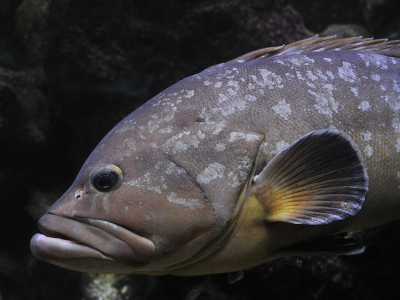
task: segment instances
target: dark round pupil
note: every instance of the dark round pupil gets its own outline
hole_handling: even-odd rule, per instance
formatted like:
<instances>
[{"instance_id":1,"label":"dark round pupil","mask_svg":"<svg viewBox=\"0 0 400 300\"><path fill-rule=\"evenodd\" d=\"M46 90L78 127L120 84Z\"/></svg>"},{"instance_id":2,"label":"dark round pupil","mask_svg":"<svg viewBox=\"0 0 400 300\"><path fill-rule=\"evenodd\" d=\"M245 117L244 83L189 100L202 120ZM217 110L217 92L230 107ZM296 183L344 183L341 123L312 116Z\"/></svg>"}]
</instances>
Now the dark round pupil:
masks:
<instances>
[{"instance_id":1,"label":"dark round pupil","mask_svg":"<svg viewBox=\"0 0 400 300\"><path fill-rule=\"evenodd\" d=\"M118 182L118 175L117 173L112 171L107 171L109 172L103 172L105 173L100 172L94 176L92 183L96 189L102 192L106 192L110 191L115 187Z\"/></svg>"},{"instance_id":2,"label":"dark round pupil","mask_svg":"<svg viewBox=\"0 0 400 300\"><path fill-rule=\"evenodd\" d=\"M106 174L102 174L98 180L97 184L98 184L99 187L106 188L110 187L112 184L112 176L108 173Z\"/></svg>"}]
</instances>

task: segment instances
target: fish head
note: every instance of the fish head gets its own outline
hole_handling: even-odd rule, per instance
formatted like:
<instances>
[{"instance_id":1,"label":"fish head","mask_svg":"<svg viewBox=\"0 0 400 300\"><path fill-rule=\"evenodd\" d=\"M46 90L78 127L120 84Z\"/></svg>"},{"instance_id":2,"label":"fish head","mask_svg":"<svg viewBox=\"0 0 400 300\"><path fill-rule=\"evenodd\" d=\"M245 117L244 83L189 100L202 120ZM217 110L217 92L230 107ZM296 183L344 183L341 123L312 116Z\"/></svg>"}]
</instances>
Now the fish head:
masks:
<instances>
[{"instance_id":1,"label":"fish head","mask_svg":"<svg viewBox=\"0 0 400 300\"><path fill-rule=\"evenodd\" d=\"M175 266L187 263L202 251L209 253L210 246L227 234L227 227L231 228L237 213L237 200L246 183L263 136L259 134L240 132L223 124L197 122L166 135L148 135L146 139L140 137L140 133L126 130L126 120L115 127L100 143L86 161L72 185L39 221L39 228L42 234L36 234L31 241L31 249L35 256L51 263L70 269L87 272L163 274ZM228 152L221 152L221 141L226 141L225 147ZM134 119L135 113L127 119Z\"/></svg>"}]
</instances>

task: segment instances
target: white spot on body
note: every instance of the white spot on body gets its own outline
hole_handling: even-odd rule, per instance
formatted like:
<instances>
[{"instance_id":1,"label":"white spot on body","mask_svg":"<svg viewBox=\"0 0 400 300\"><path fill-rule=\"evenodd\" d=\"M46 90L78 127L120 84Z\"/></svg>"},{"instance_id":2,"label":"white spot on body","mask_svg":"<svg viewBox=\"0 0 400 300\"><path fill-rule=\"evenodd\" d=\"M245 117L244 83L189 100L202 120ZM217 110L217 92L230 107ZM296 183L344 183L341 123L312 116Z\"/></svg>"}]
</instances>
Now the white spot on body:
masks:
<instances>
[{"instance_id":1,"label":"white spot on body","mask_svg":"<svg viewBox=\"0 0 400 300\"><path fill-rule=\"evenodd\" d=\"M229 100L230 99L223 94L218 94L218 102L221 103L222 103Z\"/></svg>"},{"instance_id":2,"label":"white spot on body","mask_svg":"<svg viewBox=\"0 0 400 300\"><path fill-rule=\"evenodd\" d=\"M357 98L359 94L358 93L358 88L356 87L351 87L351 89L350 89L353 94L354 94Z\"/></svg>"},{"instance_id":3,"label":"white spot on body","mask_svg":"<svg viewBox=\"0 0 400 300\"><path fill-rule=\"evenodd\" d=\"M295 78L295 75L294 75L290 73L285 73L285 75L288 79L289 78L290 81L292 79Z\"/></svg>"},{"instance_id":4,"label":"white spot on body","mask_svg":"<svg viewBox=\"0 0 400 300\"><path fill-rule=\"evenodd\" d=\"M186 95L183 96L186 98L190 98L194 96L194 90L188 90L187 92L186 90Z\"/></svg>"},{"instance_id":5,"label":"white spot on body","mask_svg":"<svg viewBox=\"0 0 400 300\"><path fill-rule=\"evenodd\" d=\"M155 130L159 128L159 120L157 120L157 116L156 115L151 117L153 118L147 122L147 128L143 126L140 127L140 128L142 131L147 129L150 133L155 131Z\"/></svg>"},{"instance_id":6,"label":"white spot on body","mask_svg":"<svg viewBox=\"0 0 400 300\"><path fill-rule=\"evenodd\" d=\"M307 66L315 62L315 60L311 58L306 55L295 55L291 56L286 57L288 58L282 59L278 59L274 61L277 63L290 67L296 66L300 66L304 65Z\"/></svg>"},{"instance_id":7,"label":"white spot on body","mask_svg":"<svg viewBox=\"0 0 400 300\"><path fill-rule=\"evenodd\" d=\"M248 174L252 166L252 160L248 157L246 156L242 158L238 164L236 172L232 172L232 171L227 174L227 185L231 186L232 187L237 187L241 185L247 180Z\"/></svg>"},{"instance_id":8,"label":"white spot on body","mask_svg":"<svg viewBox=\"0 0 400 300\"><path fill-rule=\"evenodd\" d=\"M226 149L226 145L223 143L219 143L215 146L215 150L218 152L220 152Z\"/></svg>"},{"instance_id":9,"label":"white spot on body","mask_svg":"<svg viewBox=\"0 0 400 300\"><path fill-rule=\"evenodd\" d=\"M257 99L255 96L248 94L244 96L245 100L252 102L256 101Z\"/></svg>"},{"instance_id":10,"label":"white spot on body","mask_svg":"<svg viewBox=\"0 0 400 300\"><path fill-rule=\"evenodd\" d=\"M134 179L128 182L122 183L136 188L151 190L149 191L154 191L158 193L162 193L161 188L162 187L158 185L154 185L152 178L153 178L150 173L146 173L146 174L136 179Z\"/></svg>"},{"instance_id":11,"label":"white spot on body","mask_svg":"<svg viewBox=\"0 0 400 300\"><path fill-rule=\"evenodd\" d=\"M354 83L357 78L357 76L354 70L352 65L348 62L344 62L346 61L342 62L342 66L338 68L338 76L347 82L349 82Z\"/></svg>"},{"instance_id":12,"label":"white spot on body","mask_svg":"<svg viewBox=\"0 0 400 300\"><path fill-rule=\"evenodd\" d=\"M218 178L222 178L225 176L224 173L226 169L226 167L218 163L212 163L202 171L197 177L197 182L201 184L207 184L214 180Z\"/></svg>"},{"instance_id":13,"label":"white spot on body","mask_svg":"<svg viewBox=\"0 0 400 300\"><path fill-rule=\"evenodd\" d=\"M122 156L129 156L136 151L136 147L135 138L130 138L132 139L127 138L129 139L125 139L122 144L117 147L123 150Z\"/></svg>"},{"instance_id":14,"label":"white spot on body","mask_svg":"<svg viewBox=\"0 0 400 300\"><path fill-rule=\"evenodd\" d=\"M255 88L255 86L251 83L248 84L248 89L250 90L254 90ZM250 75L253 76L255 75Z\"/></svg>"},{"instance_id":15,"label":"white spot on body","mask_svg":"<svg viewBox=\"0 0 400 300\"><path fill-rule=\"evenodd\" d=\"M296 75L298 79L304 81L305 79L299 71L296 71Z\"/></svg>"},{"instance_id":16,"label":"white spot on body","mask_svg":"<svg viewBox=\"0 0 400 300\"><path fill-rule=\"evenodd\" d=\"M335 78L334 74L330 71L327 71L325 72L330 79L335 79Z\"/></svg>"},{"instance_id":17,"label":"white spot on body","mask_svg":"<svg viewBox=\"0 0 400 300\"><path fill-rule=\"evenodd\" d=\"M307 86L308 86L315 89L316 87L314 84L310 82L306 82Z\"/></svg>"},{"instance_id":18,"label":"white spot on body","mask_svg":"<svg viewBox=\"0 0 400 300\"><path fill-rule=\"evenodd\" d=\"M134 130L135 128L135 122L134 124L130 124L130 121L126 122L124 122L124 126L118 128L115 132L117 134L123 133L130 130ZM126 123L128 124L125 124Z\"/></svg>"},{"instance_id":19,"label":"white spot on body","mask_svg":"<svg viewBox=\"0 0 400 300\"><path fill-rule=\"evenodd\" d=\"M207 110L206 108L202 108L202 110L199 115L199 118L205 120L203 121L208 122L210 120L211 116L211 114Z\"/></svg>"},{"instance_id":20,"label":"white spot on body","mask_svg":"<svg viewBox=\"0 0 400 300\"><path fill-rule=\"evenodd\" d=\"M378 67L383 70L388 68L387 64L387 60L386 56L381 55L377 54L369 53L358 53L357 55L363 60L367 68L368 67L371 65Z\"/></svg>"},{"instance_id":21,"label":"white spot on body","mask_svg":"<svg viewBox=\"0 0 400 300\"><path fill-rule=\"evenodd\" d=\"M332 59L330 58L323 58L324 60L328 62L332 62Z\"/></svg>"},{"instance_id":22,"label":"white spot on body","mask_svg":"<svg viewBox=\"0 0 400 300\"><path fill-rule=\"evenodd\" d=\"M238 175L232 172L227 173L228 185L232 187L236 187L241 185L241 183L238 179Z\"/></svg>"},{"instance_id":23,"label":"white spot on body","mask_svg":"<svg viewBox=\"0 0 400 300\"><path fill-rule=\"evenodd\" d=\"M372 156L374 151L373 150L372 146L368 145L364 148L364 151L365 155L369 158Z\"/></svg>"},{"instance_id":24,"label":"white spot on body","mask_svg":"<svg viewBox=\"0 0 400 300\"><path fill-rule=\"evenodd\" d=\"M158 130L159 133L171 133L173 128L171 125L169 125L165 127Z\"/></svg>"},{"instance_id":25,"label":"white spot on body","mask_svg":"<svg viewBox=\"0 0 400 300\"><path fill-rule=\"evenodd\" d=\"M383 95L380 97L384 100L385 100L386 103L389 102L389 96L387 95Z\"/></svg>"},{"instance_id":26,"label":"white spot on body","mask_svg":"<svg viewBox=\"0 0 400 300\"><path fill-rule=\"evenodd\" d=\"M197 135L200 139L204 139L205 138L205 134L199 130L198 129Z\"/></svg>"},{"instance_id":27,"label":"white spot on body","mask_svg":"<svg viewBox=\"0 0 400 300\"><path fill-rule=\"evenodd\" d=\"M370 105L368 101L362 101L358 107L360 109L363 111L366 111L370 109Z\"/></svg>"},{"instance_id":28,"label":"white spot on body","mask_svg":"<svg viewBox=\"0 0 400 300\"><path fill-rule=\"evenodd\" d=\"M236 96L237 94L237 92L231 88L227 89L227 90L230 96Z\"/></svg>"},{"instance_id":29,"label":"white spot on body","mask_svg":"<svg viewBox=\"0 0 400 300\"><path fill-rule=\"evenodd\" d=\"M167 165L164 164L159 162L159 163L156 164L155 169L157 170L164 169L165 174L170 175L174 173L181 174L186 172L181 168L178 167L173 163L169 161L167 161Z\"/></svg>"},{"instance_id":30,"label":"white spot on body","mask_svg":"<svg viewBox=\"0 0 400 300\"><path fill-rule=\"evenodd\" d=\"M258 85L262 87L266 87L271 90L275 88L279 88L281 89L284 87L282 83L282 78L278 75L266 69L259 69L262 80L260 80L254 75L250 75L250 76L254 82Z\"/></svg>"},{"instance_id":31,"label":"white spot on body","mask_svg":"<svg viewBox=\"0 0 400 300\"><path fill-rule=\"evenodd\" d=\"M231 101L226 101L225 102L224 97L220 97L217 101L222 101L220 106L212 108L211 111L212 115L217 113L222 115L223 116L229 116L235 113L237 109L238 110L241 111L245 109L246 107L246 101L241 99L236 98L232 99L228 99ZM201 114L204 114L203 110Z\"/></svg>"},{"instance_id":32,"label":"white spot on body","mask_svg":"<svg viewBox=\"0 0 400 300\"><path fill-rule=\"evenodd\" d=\"M193 210L195 209L199 209L204 207L204 204L202 203L197 199L187 199L178 197L177 193L171 192L167 197L168 202L181 205L188 207Z\"/></svg>"},{"instance_id":33,"label":"white spot on body","mask_svg":"<svg viewBox=\"0 0 400 300\"><path fill-rule=\"evenodd\" d=\"M254 134L248 133L247 134L242 132L231 132L230 135L229 142L234 142L238 140L244 140L247 142L252 142L256 141L260 139L260 137Z\"/></svg>"},{"instance_id":34,"label":"white spot on body","mask_svg":"<svg viewBox=\"0 0 400 300\"><path fill-rule=\"evenodd\" d=\"M222 86L222 82L218 81L220 82L216 82L214 86L216 88L218 88Z\"/></svg>"},{"instance_id":35,"label":"white spot on body","mask_svg":"<svg viewBox=\"0 0 400 300\"><path fill-rule=\"evenodd\" d=\"M189 131L184 131L170 138L166 141L162 147L167 151L171 151L173 154L185 152L189 147L192 147L197 148L200 142L197 136L193 134Z\"/></svg>"},{"instance_id":36,"label":"white spot on body","mask_svg":"<svg viewBox=\"0 0 400 300\"><path fill-rule=\"evenodd\" d=\"M104 196L102 200L102 204L104 211L109 211L109 202L108 198L109 194L108 194L104 195Z\"/></svg>"},{"instance_id":37,"label":"white spot on body","mask_svg":"<svg viewBox=\"0 0 400 300\"><path fill-rule=\"evenodd\" d=\"M322 71L319 69L317 69L316 72L316 76L317 76L321 79L325 81L329 80L328 79L328 76L324 75Z\"/></svg>"},{"instance_id":38,"label":"white spot on body","mask_svg":"<svg viewBox=\"0 0 400 300\"><path fill-rule=\"evenodd\" d=\"M218 124L218 126L216 128L212 133L213 135L217 135L224 129L225 125L226 124Z\"/></svg>"},{"instance_id":39,"label":"white spot on body","mask_svg":"<svg viewBox=\"0 0 400 300\"><path fill-rule=\"evenodd\" d=\"M318 111L321 114L329 115L331 118L332 114L332 110L338 114L338 110L339 104L333 97L333 91L334 89L332 84L324 84L323 87L324 89L319 91L318 93L314 91L310 90L307 92L315 97L316 104L314 106Z\"/></svg>"},{"instance_id":40,"label":"white spot on body","mask_svg":"<svg viewBox=\"0 0 400 300\"><path fill-rule=\"evenodd\" d=\"M126 132L128 130L128 126L124 126L119 128L114 132L117 134Z\"/></svg>"},{"instance_id":41,"label":"white spot on body","mask_svg":"<svg viewBox=\"0 0 400 300\"><path fill-rule=\"evenodd\" d=\"M275 113L279 115L286 120L288 120L288 118L292 113L292 111L290 107L290 104L286 103L285 99L284 99L280 101L279 101L277 105L273 106L272 108L275 112Z\"/></svg>"},{"instance_id":42,"label":"white spot on body","mask_svg":"<svg viewBox=\"0 0 400 300\"><path fill-rule=\"evenodd\" d=\"M372 135L370 131L368 130L366 131L364 131L362 132L363 140L367 142L372 140Z\"/></svg>"},{"instance_id":43,"label":"white spot on body","mask_svg":"<svg viewBox=\"0 0 400 300\"><path fill-rule=\"evenodd\" d=\"M318 77L315 75L309 70L308 69L306 73L308 78L313 81L318 80Z\"/></svg>"},{"instance_id":44,"label":"white spot on body","mask_svg":"<svg viewBox=\"0 0 400 300\"><path fill-rule=\"evenodd\" d=\"M371 77L371 79L377 82L379 82L381 78L379 74L372 74Z\"/></svg>"},{"instance_id":45,"label":"white spot on body","mask_svg":"<svg viewBox=\"0 0 400 300\"><path fill-rule=\"evenodd\" d=\"M228 80L227 86L231 86L234 87L235 92L236 91L240 90L239 89L238 81L230 80L229 82Z\"/></svg>"}]
</instances>

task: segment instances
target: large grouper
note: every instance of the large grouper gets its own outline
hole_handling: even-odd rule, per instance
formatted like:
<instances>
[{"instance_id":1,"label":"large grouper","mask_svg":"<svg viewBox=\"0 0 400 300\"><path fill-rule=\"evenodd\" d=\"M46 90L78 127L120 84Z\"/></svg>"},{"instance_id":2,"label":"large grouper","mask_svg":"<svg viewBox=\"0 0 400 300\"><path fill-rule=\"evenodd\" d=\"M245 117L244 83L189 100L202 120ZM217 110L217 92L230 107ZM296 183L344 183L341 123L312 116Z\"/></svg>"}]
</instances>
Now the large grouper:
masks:
<instances>
[{"instance_id":1,"label":"large grouper","mask_svg":"<svg viewBox=\"0 0 400 300\"><path fill-rule=\"evenodd\" d=\"M363 247L344 233L375 226L400 218L400 41L359 38L314 37L284 46L261 49L207 69L175 84L148 101L115 126L104 138L87 159L72 185L38 222L41 233L31 238L31 250L36 257L61 267L86 272L193 275L239 271L286 255L319 254L353 254L363 252Z\"/></svg>"}]
</instances>

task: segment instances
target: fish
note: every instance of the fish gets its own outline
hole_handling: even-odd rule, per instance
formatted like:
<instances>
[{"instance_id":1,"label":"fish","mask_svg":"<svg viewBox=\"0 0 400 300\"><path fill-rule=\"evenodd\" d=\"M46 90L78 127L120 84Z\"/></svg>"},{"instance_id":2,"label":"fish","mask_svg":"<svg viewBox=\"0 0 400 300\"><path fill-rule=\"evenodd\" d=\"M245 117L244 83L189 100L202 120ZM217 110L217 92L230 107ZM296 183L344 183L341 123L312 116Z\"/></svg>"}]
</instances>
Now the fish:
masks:
<instances>
[{"instance_id":1,"label":"fish","mask_svg":"<svg viewBox=\"0 0 400 300\"><path fill-rule=\"evenodd\" d=\"M356 37L352 38L321 37L316 36L286 45L265 48L248 53L230 61L213 66L180 81L154 97L117 124L102 140L86 160L71 186L38 221L40 233L35 234L29 242L34 257L61 267L82 272L159 275L168 274L183 276L237 272L287 255L348 255L362 253L365 247L348 236L348 232L377 226L400 218L400 41Z\"/></svg>"}]
</instances>

